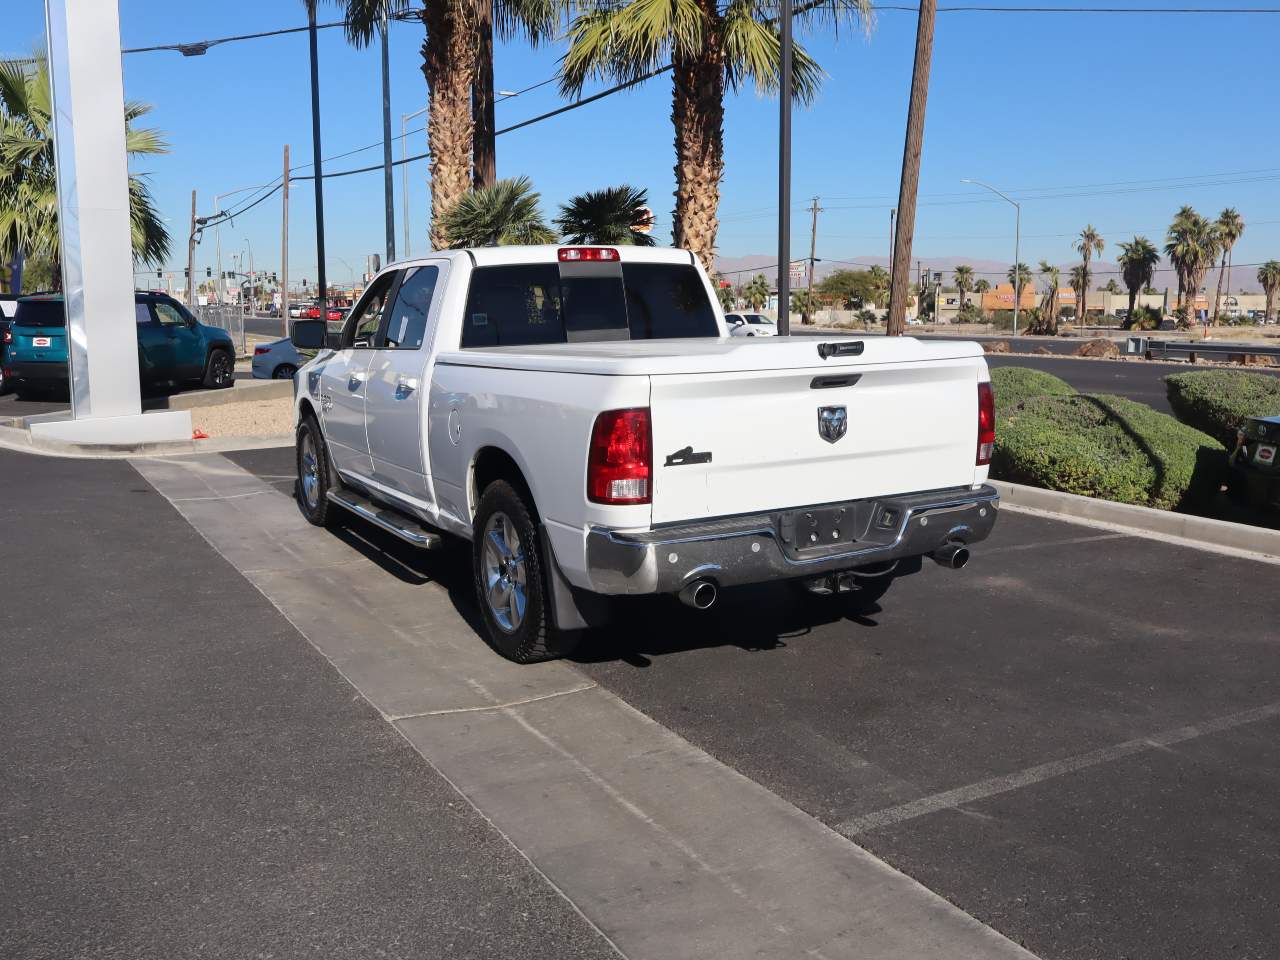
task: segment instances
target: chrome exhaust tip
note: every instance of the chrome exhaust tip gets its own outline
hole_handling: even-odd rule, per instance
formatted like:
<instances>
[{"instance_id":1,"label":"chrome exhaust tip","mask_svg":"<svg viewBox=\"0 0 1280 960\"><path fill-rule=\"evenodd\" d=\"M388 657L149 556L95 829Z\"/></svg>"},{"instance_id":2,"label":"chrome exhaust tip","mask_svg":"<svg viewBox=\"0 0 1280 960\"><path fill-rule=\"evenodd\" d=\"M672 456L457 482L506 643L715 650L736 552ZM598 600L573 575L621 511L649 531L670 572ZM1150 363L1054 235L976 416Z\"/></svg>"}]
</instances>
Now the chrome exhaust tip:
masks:
<instances>
[{"instance_id":1,"label":"chrome exhaust tip","mask_svg":"<svg viewBox=\"0 0 1280 960\"><path fill-rule=\"evenodd\" d=\"M715 603L718 593L717 587L713 581L706 579L700 579L691 582L679 591L678 597L685 605L698 610L707 610Z\"/></svg>"},{"instance_id":2,"label":"chrome exhaust tip","mask_svg":"<svg viewBox=\"0 0 1280 960\"><path fill-rule=\"evenodd\" d=\"M932 559L940 565L949 569L958 570L966 566L970 558L970 551L962 542L950 542L939 548L931 554Z\"/></svg>"}]
</instances>

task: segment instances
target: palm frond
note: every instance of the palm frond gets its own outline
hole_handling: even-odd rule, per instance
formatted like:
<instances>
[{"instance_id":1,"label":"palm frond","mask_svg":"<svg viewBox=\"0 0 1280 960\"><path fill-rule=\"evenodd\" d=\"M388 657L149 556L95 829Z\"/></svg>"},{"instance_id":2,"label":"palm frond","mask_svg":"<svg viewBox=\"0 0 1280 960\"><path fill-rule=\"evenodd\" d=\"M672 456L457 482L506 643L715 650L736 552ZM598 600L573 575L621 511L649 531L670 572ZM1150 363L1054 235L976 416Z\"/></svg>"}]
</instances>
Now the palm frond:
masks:
<instances>
[{"instance_id":1,"label":"palm frond","mask_svg":"<svg viewBox=\"0 0 1280 960\"><path fill-rule=\"evenodd\" d=\"M463 195L443 218L443 226L451 247L455 248L527 243L543 243L555 241L555 235L544 221L539 206L540 197L527 177L499 180L490 187L473 190Z\"/></svg>"}]
</instances>

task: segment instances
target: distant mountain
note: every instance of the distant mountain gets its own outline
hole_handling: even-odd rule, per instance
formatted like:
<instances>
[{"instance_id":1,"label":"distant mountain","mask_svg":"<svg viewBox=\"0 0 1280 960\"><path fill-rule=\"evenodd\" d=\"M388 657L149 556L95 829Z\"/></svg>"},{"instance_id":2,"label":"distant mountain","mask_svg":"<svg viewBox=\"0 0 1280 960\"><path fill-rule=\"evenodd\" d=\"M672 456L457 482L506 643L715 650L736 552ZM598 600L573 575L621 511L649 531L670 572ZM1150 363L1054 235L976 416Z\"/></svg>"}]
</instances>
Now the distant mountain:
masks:
<instances>
[{"instance_id":1,"label":"distant mountain","mask_svg":"<svg viewBox=\"0 0 1280 960\"><path fill-rule=\"evenodd\" d=\"M944 284L951 285L953 278L952 271L956 265L965 264L973 267L976 276L992 283L1006 282L1011 261L980 260L961 256L913 258L911 273L913 283L922 267L931 273L942 272ZM752 254L736 257L717 257L717 269L735 284L749 281L756 273L762 273L772 282L776 282L775 255ZM882 255L868 255L840 261L819 261L816 267L816 277L820 280L831 272L841 269L864 270L875 264L889 270L889 259ZM1233 291L1260 292L1255 267L1238 267L1231 272L1231 287ZM1123 290L1123 280L1115 262L1093 260L1091 264L1094 290L1114 277ZM1170 268L1156 270L1152 286L1161 291L1168 286L1171 296L1176 296L1177 276ZM1058 264L1063 287L1068 285L1071 269L1080 261L1070 260ZM1217 287L1217 267L1205 276L1204 285L1209 294ZM1037 265L1033 263L1031 267L1035 272Z\"/></svg>"}]
</instances>

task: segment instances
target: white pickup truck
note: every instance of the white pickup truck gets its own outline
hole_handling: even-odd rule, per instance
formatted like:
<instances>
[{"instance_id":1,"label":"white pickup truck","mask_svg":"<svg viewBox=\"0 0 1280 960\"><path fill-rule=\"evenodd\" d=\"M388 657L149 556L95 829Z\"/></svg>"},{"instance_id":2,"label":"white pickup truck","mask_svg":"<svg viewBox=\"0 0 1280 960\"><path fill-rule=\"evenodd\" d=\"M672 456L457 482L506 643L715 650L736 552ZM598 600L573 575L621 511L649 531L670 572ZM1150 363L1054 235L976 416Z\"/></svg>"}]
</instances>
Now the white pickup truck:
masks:
<instances>
[{"instance_id":1,"label":"white pickup truck","mask_svg":"<svg viewBox=\"0 0 1280 960\"><path fill-rule=\"evenodd\" d=\"M369 286L335 337L321 321L295 321L292 335L298 348L321 351L295 376L298 498L307 520L324 526L343 508L412 543L431 549L448 533L471 540L475 586L491 646L508 658L524 663L564 654L584 629L607 622L609 596L668 593L699 609L712 606L720 588L787 579L808 592L864 606L880 598L895 577L919 570L923 556L957 569L994 525L999 497L985 481L994 437L993 397L983 353L975 343L876 337L731 338L707 277L690 253L669 248L512 246L440 252L387 266Z\"/></svg>"}]
</instances>

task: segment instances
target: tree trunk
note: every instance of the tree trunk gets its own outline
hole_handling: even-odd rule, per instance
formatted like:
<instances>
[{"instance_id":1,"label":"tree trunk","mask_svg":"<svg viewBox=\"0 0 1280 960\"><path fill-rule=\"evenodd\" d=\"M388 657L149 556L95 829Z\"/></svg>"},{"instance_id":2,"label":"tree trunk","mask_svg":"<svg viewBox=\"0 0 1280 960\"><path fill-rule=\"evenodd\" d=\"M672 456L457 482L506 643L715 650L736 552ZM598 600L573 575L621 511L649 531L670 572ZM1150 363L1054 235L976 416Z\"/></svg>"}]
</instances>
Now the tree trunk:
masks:
<instances>
[{"instance_id":1,"label":"tree trunk","mask_svg":"<svg viewBox=\"0 0 1280 960\"><path fill-rule=\"evenodd\" d=\"M902 336L905 332L905 313L909 290L908 277L916 216L916 207L936 12L937 0L921 0L918 18L916 45L900 182L900 188L891 272L890 300L886 318L886 336ZM918 303L923 304L923 290Z\"/></svg>"},{"instance_id":2,"label":"tree trunk","mask_svg":"<svg viewBox=\"0 0 1280 960\"><path fill-rule=\"evenodd\" d=\"M708 30L704 51L696 58L677 57L674 65L672 120L675 132L676 180L673 242L676 247L690 250L698 257L708 274L714 273L720 190L719 186L723 173L724 64L720 44L718 17L713 4L703 4L715 27Z\"/></svg>"},{"instance_id":3,"label":"tree trunk","mask_svg":"<svg viewBox=\"0 0 1280 960\"><path fill-rule=\"evenodd\" d=\"M430 151L431 222L430 239L433 249L445 249L450 242L443 229L443 216L470 188L474 130L471 95L477 57L477 34L473 16L463 0L441 0L425 4L422 16L427 33L422 47L423 73L428 85L428 147Z\"/></svg>"},{"instance_id":4,"label":"tree trunk","mask_svg":"<svg viewBox=\"0 0 1280 960\"><path fill-rule=\"evenodd\" d=\"M1083 265L1085 269L1084 284L1077 297L1077 327L1083 329L1084 324L1087 316L1087 307L1088 285L1091 278L1088 273L1088 269L1090 258L1087 250L1083 256Z\"/></svg>"},{"instance_id":5,"label":"tree trunk","mask_svg":"<svg viewBox=\"0 0 1280 960\"><path fill-rule=\"evenodd\" d=\"M475 0L476 6L478 47L476 76L472 96L472 108L474 124L473 173L475 188L491 187L496 181L495 109L494 105L493 0Z\"/></svg>"},{"instance_id":6,"label":"tree trunk","mask_svg":"<svg viewBox=\"0 0 1280 960\"><path fill-rule=\"evenodd\" d=\"M1138 293L1138 288L1134 287L1129 287L1129 299L1128 314L1129 326L1133 327L1136 305L1136 301Z\"/></svg>"},{"instance_id":7,"label":"tree trunk","mask_svg":"<svg viewBox=\"0 0 1280 960\"><path fill-rule=\"evenodd\" d=\"M1275 288L1266 288L1265 291L1266 300L1265 305L1265 319L1268 324L1274 322L1274 304Z\"/></svg>"},{"instance_id":8,"label":"tree trunk","mask_svg":"<svg viewBox=\"0 0 1280 960\"><path fill-rule=\"evenodd\" d=\"M1228 250L1225 247L1222 256L1218 280L1212 314L1212 326L1219 326L1219 314L1223 283L1225 275Z\"/></svg>"}]
</instances>

